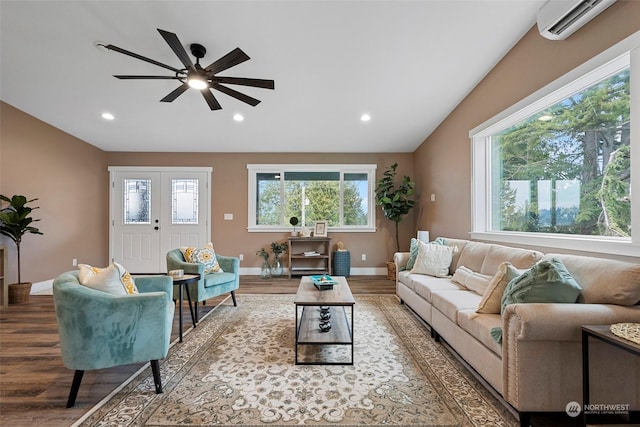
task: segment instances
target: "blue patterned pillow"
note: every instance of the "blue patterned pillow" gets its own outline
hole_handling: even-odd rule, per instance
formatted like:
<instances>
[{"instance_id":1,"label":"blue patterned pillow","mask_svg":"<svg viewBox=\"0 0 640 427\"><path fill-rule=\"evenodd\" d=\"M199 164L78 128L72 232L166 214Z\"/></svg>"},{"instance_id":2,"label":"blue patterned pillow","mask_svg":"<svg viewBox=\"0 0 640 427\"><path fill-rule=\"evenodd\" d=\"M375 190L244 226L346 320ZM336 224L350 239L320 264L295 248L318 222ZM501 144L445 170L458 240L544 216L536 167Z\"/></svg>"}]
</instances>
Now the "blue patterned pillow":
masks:
<instances>
[{"instance_id":1,"label":"blue patterned pillow","mask_svg":"<svg viewBox=\"0 0 640 427\"><path fill-rule=\"evenodd\" d=\"M402 270L411 270L413 267L417 258L419 245L418 244L418 239L414 238L411 239L410 249L410 253L409 258L406 265Z\"/></svg>"},{"instance_id":2,"label":"blue patterned pillow","mask_svg":"<svg viewBox=\"0 0 640 427\"><path fill-rule=\"evenodd\" d=\"M184 254L186 262L202 264L204 267L204 274L215 273L222 273L223 271L219 265L214 251L212 243L208 243L202 248L198 248L190 247L185 250Z\"/></svg>"}]
</instances>

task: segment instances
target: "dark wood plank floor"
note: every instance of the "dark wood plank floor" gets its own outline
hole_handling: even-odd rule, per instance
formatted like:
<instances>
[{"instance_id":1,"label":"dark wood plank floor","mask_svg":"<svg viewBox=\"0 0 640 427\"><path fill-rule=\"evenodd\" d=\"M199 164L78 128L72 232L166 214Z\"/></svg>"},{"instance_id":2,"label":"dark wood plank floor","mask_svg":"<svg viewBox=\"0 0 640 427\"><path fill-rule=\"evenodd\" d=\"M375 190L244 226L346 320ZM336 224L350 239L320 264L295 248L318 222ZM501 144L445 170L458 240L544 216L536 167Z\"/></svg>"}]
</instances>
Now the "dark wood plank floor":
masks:
<instances>
[{"instance_id":1,"label":"dark wood plank floor","mask_svg":"<svg viewBox=\"0 0 640 427\"><path fill-rule=\"evenodd\" d=\"M69 426L100 401L143 365L133 365L86 372L74 408L65 408L73 372L64 367L62 363L52 295L31 296L29 302L0 309L0 426L31 426L35 425L60 426ZM251 276L241 276L241 284L237 294L295 294L300 278L282 278L266 280ZM353 294L395 294L395 282L387 280L385 276L353 276L348 279ZM201 315L219 303L223 298L217 298L208 301L206 306L200 306ZM185 303L183 317L185 330L192 326L189 311ZM176 339L178 335L178 317L176 313L172 339ZM232 304L230 299L224 304Z\"/></svg>"}]
</instances>

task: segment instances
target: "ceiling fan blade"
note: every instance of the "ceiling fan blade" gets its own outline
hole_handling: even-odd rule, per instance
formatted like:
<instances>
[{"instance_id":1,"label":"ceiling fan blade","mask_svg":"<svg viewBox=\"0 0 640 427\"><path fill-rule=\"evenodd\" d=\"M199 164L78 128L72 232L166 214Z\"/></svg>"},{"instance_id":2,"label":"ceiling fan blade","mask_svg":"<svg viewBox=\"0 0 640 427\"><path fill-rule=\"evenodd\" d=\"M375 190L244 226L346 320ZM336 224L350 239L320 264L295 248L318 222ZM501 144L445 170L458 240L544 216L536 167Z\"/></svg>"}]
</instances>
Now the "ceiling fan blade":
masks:
<instances>
[{"instance_id":1,"label":"ceiling fan blade","mask_svg":"<svg viewBox=\"0 0 640 427\"><path fill-rule=\"evenodd\" d=\"M214 83L213 88L219 91L237 99L250 105L254 106L258 105L261 101L239 92L235 90L219 84Z\"/></svg>"},{"instance_id":2,"label":"ceiling fan blade","mask_svg":"<svg viewBox=\"0 0 640 427\"><path fill-rule=\"evenodd\" d=\"M201 92L211 110L219 110L223 108L221 106L210 90L210 88L207 88L201 91Z\"/></svg>"},{"instance_id":3,"label":"ceiling fan blade","mask_svg":"<svg viewBox=\"0 0 640 427\"><path fill-rule=\"evenodd\" d=\"M179 78L175 76L162 76L142 75L115 75L113 76L119 79L174 79L179 80Z\"/></svg>"},{"instance_id":4,"label":"ceiling fan blade","mask_svg":"<svg viewBox=\"0 0 640 427\"><path fill-rule=\"evenodd\" d=\"M236 48L224 56L220 58L205 68L207 72L214 74L222 71L232 67L246 61L251 58L239 48Z\"/></svg>"},{"instance_id":5,"label":"ceiling fan blade","mask_svg":"<svg viewBox=\"0 0 640 427\"><path fill-rule=\"evenodd\" d=\"M237 85L249 86L268 89L274 89L274 80L257 79L249 78L226 77L220 76L213 77L213 81L220 83L232 84Z\"/></svg>"},{"instance_id":6,"label":"ceiling fan blade","mask_svg":"<svg viewBox=\"0 0 640 427\"><path fill-rule=\"evenodd\" d=\"M103 45L106 49L115 51L134 58L156 65L170 70L178 73L182 70L180 70L170 66L148 58L126 50L110 44L106 45Z\"/></svg>"},{"instance_id":7,"label":"ceiling fan blade","mask_svg":"<svg viewBox=\"0 0 640 427\"><path fill-rule=\"evenodd\" d=\"M186 91L189 87L188 83L183 83L183 84L170 93L160 100L160 102L170 102L174 101L177 97Z\"/></svg>"},{"instance_id":8,"label":"ceiling fan blade","mask_svg":"<svg viewBox=\"0 0 640 427\"><path fill-rule=\"evenodd\" d=\"M173 51L178 57L185 67L195 72L195 68L193 63L183 46L176 35L176 34L159 29L157 29L162 36Z\"/></svg>"}]
</instances>

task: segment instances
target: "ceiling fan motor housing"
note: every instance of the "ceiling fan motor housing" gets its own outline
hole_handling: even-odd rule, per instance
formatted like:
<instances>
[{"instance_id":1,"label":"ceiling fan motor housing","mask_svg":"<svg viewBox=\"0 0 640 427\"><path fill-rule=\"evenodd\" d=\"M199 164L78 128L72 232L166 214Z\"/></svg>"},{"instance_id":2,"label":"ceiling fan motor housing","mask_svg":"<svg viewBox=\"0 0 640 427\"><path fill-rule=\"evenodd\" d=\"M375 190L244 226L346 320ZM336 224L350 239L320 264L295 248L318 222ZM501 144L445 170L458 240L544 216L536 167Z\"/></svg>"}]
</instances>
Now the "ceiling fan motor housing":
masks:
<instances>
[{"instance_id":1,"label":"ceiling fan motor housing","mask_svg":"<svg viewBox=\"0 0 640 427\"><path fill-rule=\"evenodd\" d=\"M204 57L206 53L206 49L203 45L195 43L190 45L190 49L193 56L199 59L203 58Z\"/></svg>"}]
</instances>

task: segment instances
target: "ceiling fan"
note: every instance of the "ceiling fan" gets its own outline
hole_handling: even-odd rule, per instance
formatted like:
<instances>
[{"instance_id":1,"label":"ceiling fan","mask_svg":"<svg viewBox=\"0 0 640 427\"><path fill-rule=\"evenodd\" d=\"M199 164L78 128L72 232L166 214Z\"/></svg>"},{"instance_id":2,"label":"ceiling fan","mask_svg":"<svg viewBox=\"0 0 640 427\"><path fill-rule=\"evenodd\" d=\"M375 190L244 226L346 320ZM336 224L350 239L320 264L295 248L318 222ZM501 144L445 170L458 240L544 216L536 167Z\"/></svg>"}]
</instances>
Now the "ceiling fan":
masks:
<instances>
[{"instance_id":1,"label":"ceiling fan","mask_svg":"<svg viewBox=\"0 0 640 427\"><path fill-rule=\"evenodd\" d=\"M200 90L210 109L215 110L223 109L212 93L211 89L217 90L252 106L257 106L261 101L223 85L226 84L248 86L267 89L274 89L274 80L220 76L216 74L250 59L251 58L238 47L204 68L199 64L200 59L204 57L206 53L205 47L195 43L190 45L191 54L196 58L196 63L194 64L176 35L170 32L158 29L158 31L179 59L185 68L179 69L142 56L110 44L97 44L103 47L175 72L174 76L136 75L113 75L119 79L167 79L181 81L181 85L160 100L162 102L172 102L190 87Z\"/></svg>"}]
</instances>

